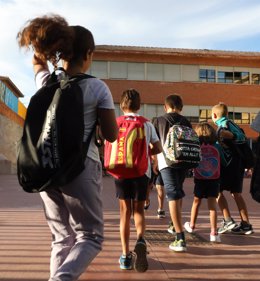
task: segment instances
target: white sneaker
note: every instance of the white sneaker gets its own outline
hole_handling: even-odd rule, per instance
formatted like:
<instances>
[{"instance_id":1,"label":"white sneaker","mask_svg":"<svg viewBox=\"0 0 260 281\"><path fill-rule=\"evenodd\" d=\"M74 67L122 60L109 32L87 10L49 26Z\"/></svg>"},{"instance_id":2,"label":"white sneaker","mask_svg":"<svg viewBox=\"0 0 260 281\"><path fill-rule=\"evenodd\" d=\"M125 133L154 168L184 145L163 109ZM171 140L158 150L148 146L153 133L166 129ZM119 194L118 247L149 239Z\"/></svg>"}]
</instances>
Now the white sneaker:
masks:
<instances>
[{"instance_id":1,"label":"white sneaker","mask_svg":"<svg viewBox=\"0 0 260 281\"><path fill-rule=\"evenodd\" d=\"M185 222L184 226L185 230L189 233L194 233L194 229L190 227L190 223L189 222Z\"/></svg>"},{"instance_id":2,"label":"white sneaker","mask_svg":"<svg viewBox=\"0 0 260 281\"><path fill-rule=\"evenodd\" d=\"M221 243L221 239L219 234L215 235L211 235L210 233L210 242L219 243Z\"/></svg>"}]
</instances>

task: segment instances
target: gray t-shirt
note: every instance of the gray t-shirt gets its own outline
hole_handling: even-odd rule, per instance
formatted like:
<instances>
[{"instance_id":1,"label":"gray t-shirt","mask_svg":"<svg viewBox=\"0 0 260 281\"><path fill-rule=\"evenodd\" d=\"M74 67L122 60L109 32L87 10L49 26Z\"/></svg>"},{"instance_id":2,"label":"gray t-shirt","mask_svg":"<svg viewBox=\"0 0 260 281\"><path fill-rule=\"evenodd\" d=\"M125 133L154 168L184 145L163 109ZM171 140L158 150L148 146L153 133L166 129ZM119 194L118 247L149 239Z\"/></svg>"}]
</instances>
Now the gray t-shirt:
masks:
<instances>
[{"instance_id":1,"label":"gray t-shirt","mask_svg":"<svg viewBox=\"0 0 260 281\"><path fill-rule=\"evenodd\" d=\"M78 82L78 83L81 88L83 93L84 105L84 121L85 125L84 134L84 140L86 140L91 132L93 127L97 120L97 109L114 109L114 105L112 96L110 91L107 85L102 81L96 78L87 78L89 79L84 79ZM87 155L90 158L96 161L100 161L98 149L95 143L95 135L94 133L89 147ZM44 70L37 73L35 79L36 85L38 89L45 85L48 78L50 74L48 70Z\"/></svg>"}]
</instances>

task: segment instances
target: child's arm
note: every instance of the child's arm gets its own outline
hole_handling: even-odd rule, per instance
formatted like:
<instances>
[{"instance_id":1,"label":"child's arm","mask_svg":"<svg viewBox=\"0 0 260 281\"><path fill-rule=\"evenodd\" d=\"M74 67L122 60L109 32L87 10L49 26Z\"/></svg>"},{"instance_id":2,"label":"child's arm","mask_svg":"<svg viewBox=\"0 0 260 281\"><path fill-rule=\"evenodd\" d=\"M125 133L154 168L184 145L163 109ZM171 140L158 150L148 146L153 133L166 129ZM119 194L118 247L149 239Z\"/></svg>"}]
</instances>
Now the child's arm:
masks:
<instances>
[{"instance_id":1,"label":"child's arm","mask_svg":"<svg viewBox=\"0 0 260 281\"><path fill-rule=\"evenodd\" d=\"M222 139L231 139L231 140L235 139L235 135L230 131L226 129L221 129L219 133L219 137Z\"/></svg>"},{"instance_id":2,"label":"child's arm","mask_svg":"<svg viewBox=\"0 0 260 281\"><path fill-rule=\"evenodd\" d=\"M162 152L162 146L160 141L158 141L156 142L152 144L151 143L149 149L150 155L154 155L158 154Z\"/></svg>"},{"instance_id":3,"label":"child's arm","mask_svg":"<svg viewBox=\"0 0 260 281\"><path fill-rule=\"evenodd\" d=\"M152 168L152 169L155 175L158 175L159 170L158 167L158 162L157 155L152 155L151 158L152 162L151 160Z\"/></svg>"},{"instance_id":4,"label":"child's arm","mask_svg":"<svg viewBox=\"0 0 260 281\"><path fill-rule=\"evenodd\" d=\"M47 61L45 61L41 59L36 55L38 54L34 54L32 61L33 66L33 70L35 74L35 75L39 72L45 70L49 71L48 64L47 66Z\"/></svg>"}]
</instances>

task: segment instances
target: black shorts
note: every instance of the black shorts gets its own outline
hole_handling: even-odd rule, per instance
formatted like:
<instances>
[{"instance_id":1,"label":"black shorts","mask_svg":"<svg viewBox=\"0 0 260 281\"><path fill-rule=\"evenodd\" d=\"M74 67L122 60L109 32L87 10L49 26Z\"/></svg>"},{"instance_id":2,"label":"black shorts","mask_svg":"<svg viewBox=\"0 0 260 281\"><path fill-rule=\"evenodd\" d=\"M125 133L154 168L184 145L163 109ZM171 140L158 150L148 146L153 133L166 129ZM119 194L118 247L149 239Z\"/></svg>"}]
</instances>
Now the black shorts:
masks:
<instances>
[{"instance_id":1,"label":"black shorts","mask_svg":"<svg viewBox=\"0 0 260 281\"><path fill-rule=\"evenodd\" d=\"M221 171L221 175L220 190L221 192L225 190L230 192L233 193L242 193L244 174L244 167L242 162L240 158L233 156L232 160L228 166L223 168L222 166Z\"/></svg>"},{"instance_id":2,"label":"black shorts","mask_svg":"<svg viewBox=\"0 0 260 281\"><path fill-rule=\"evenodd\" d=\"M144 176L136 178L124 179L115 179L116 193L116 197L123 200L130 199L137 201L145 201L146 199L149 180L149 179L145 174Z\"/></svg>"},{"instance_id":3,"label":"black shorts","mask_svg":"<svg viewBox=\"0 0 260 281\"><path fill-rule=\"evenodd\" d=\"M195 186L194 187L194 196L201 199L203 198L207 198L212 197L217 198L219 194L220 188L220 181L218 180L202 180L194 179Z\"/></svg>"}]
</instances>

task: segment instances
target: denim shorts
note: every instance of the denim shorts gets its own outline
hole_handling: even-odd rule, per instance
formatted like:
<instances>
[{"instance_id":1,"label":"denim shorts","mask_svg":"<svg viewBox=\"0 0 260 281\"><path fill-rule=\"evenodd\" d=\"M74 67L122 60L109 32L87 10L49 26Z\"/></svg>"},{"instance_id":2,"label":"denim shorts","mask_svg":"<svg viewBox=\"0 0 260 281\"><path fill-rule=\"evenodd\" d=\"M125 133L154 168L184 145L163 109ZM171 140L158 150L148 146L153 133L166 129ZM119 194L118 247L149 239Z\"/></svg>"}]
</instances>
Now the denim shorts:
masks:
<instances>
[{"instance_id":1,"label":"denim shorts","mask_svg":"<svg viewBox=\"0 0 260 281\"><path fill-rule=\"evenodd\" d=\"M159 171L158 176L157 174L154 180L154 184L157 185L164 186L164 183L162 179L161 173Z\"/></svg>"},{"instance_id":2,"label":"denim shorts","mask_svg":"<svg viewBox=\"0 0 260 281\"><path fill-rule=\"evenodd\" d=\"M185 194L183 190L183 185L187 171L186 169L176 169L167 167L161 170L160 171L164 185L167 200L170 201L174 200L178 200L184 197L186 195Z\"/></svg>"}]
</instances>

